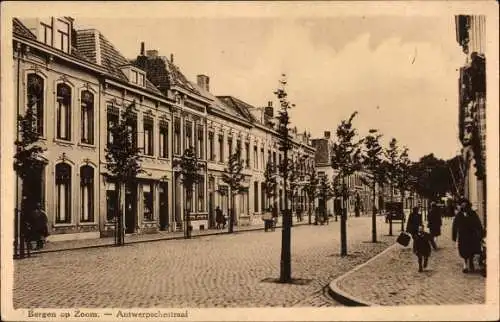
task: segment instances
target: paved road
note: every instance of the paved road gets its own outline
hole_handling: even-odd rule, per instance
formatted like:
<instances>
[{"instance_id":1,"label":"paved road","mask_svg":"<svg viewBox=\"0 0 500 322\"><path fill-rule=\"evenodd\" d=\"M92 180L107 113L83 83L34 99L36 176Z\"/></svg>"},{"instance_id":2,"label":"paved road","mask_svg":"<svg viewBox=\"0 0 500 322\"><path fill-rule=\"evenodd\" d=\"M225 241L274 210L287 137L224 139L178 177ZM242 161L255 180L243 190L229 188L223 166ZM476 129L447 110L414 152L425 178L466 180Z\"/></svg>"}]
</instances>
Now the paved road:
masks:
<instances>
[{"instance_id":1,"label":"paved road","mask_svg":"<svg viewBox=\"0 0 500 322\"><path fill-rule=\"evenodd\" d=\"M36 257L15 262L14 307L19 308L50 307L183 307L328 306L339 305L323 294L323 288L332 280L386 248L395 238L381 236L382 243L373 244L368 242L370 234L370 218L349 218L348 224L349 256L342 259L339 255L339 224L332 221L329 226L299 226L292 229L292 274L294 278L304 279L305 285L278 284L264 280L278 277L281 242L281 229L267 233L260 231L227 235L202 237L190 240L172 240L130 245L119 248L100 248L40 254ZM386 226L380 218L379 223L381 235L386 234Z\"/></svg>"}]
</instances>

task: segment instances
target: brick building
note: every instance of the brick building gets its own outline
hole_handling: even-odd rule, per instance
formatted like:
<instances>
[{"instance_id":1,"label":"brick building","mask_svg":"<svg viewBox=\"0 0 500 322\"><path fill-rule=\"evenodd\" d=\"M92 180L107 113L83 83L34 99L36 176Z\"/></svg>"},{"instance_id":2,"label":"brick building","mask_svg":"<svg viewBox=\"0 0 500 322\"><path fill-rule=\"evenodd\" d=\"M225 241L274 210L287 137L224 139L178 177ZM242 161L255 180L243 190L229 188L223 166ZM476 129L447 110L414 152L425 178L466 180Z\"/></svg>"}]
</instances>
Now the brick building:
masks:
<instances>
[{"instance_id":1,"label":"brick building","mask_svg":"<svg viewBox=\"0 0 500 322\"><path fill-rule=\"evenodd\" d=\"M160 56L156 50L145 51L143 43L136 59L130 60L124 57L102 33L95 29L75 30L73 18L67 17L43 19L13 19L13 61L17 99L17 114L22 114L29 98L36 98L35 110L40 137L40 145L47 149L43 155L46 165L40 174L40 186L33 187L49 217L50 240L105 237L114 233L113 215L117 207L115 182L106 169L105 148L112 138L109 128L116 122L121 109L133 103L136 115L135 132L135 144L140 148L144 173L140 174L136 182L126 187L126 233L152 233L160 230L173 231L183 229L186 204L185 191L181 184L178 170L172 165L190 145L195 148L198 158L207 165L202 174L205 179L194 188L192 222L194 229L206 229L213 226L214 210L218 205L227 212L228 201L220 178L231 152L240 144L245 166L247 193L238 196L236 210L238 224L249 224L257 220L265 207L262 186L264 165L279 156L277 132L269 120L272 107L267 109L266 118L259 118L260 108L254 107L232 96L216 96L210 93L208 76L199 75L196 83L191 83L174 63L173 57ZM298 135L296 129L292 134L294 147L290 157L301 161L304 169L314 167L314 150L306 136ZM17 181L18 193L23 182Z\"/></svg>"}]
</instances>

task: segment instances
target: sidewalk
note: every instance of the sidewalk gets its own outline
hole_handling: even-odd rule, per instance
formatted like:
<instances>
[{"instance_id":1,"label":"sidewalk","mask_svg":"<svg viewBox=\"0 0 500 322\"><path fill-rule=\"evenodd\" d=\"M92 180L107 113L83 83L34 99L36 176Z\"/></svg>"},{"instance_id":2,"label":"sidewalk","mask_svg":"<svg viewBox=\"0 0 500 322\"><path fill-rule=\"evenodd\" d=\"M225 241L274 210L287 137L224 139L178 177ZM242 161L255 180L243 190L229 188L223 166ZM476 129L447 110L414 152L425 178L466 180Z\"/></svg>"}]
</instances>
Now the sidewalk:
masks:
<instances>
[{"instance_id":1,"label":"sidewalk","mask_svg":"<svg viewBox=\"0 0 500 322\"><path fill-rule=\"evenodd\" d=\"M479 274L462 274L462 260L459 256L455 244L451 239L451 221L443 219L442 235L437 239L438 250L432 252L429 262L429 266L423 273L419 273L416 257L413 253L411 245L405 248L396 243L371 260L333 281L330 285L331 294L350 305L408 305L467 304L485 304L485 293L486 279Z\"/></svg>"},{"instance_id":2,"label":"sidewalk","mask_svg":"<svg viewBox=\"0 0 500 322\"><path fill-rule=\"evenodd\" d=\"M49 242L40 250L35 250L30 253L34 254L45 253L52 252L101 247L109 247L114 245L114 237L102 237L104 238L75 240L63 241ZM146 234L141 234L125 235L125 244L129 244L167 240L184 239L184 232L180 231L174 232L160 231L156 233ZM192 231L192 238L215 235L221 235L229 233L227 225L225 229L212 229L201 231ZM264 230L264 224L262 220L261 223L247 226L234 226L234 233L242 232L257 231ZM308 218L304 217L303 222L297 222L295 216L293 219L293 226L308 225ZM281 228L280 222L275 228Z\"/></svg>"}]
</instances>

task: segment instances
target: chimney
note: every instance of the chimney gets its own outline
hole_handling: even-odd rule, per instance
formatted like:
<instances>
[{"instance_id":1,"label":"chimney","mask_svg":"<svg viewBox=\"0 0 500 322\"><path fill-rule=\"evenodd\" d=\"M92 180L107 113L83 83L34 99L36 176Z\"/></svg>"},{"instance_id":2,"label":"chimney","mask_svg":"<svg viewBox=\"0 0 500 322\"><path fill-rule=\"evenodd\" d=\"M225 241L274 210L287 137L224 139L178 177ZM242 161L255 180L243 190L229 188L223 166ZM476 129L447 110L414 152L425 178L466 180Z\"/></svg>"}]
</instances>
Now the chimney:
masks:
<instances>
[{"instance_id":1,"label":"chimney","mask_svg":"<svg viewBox=\"0 0 500 322\"><path fill-rule=\"evenodd\" d=\"M174 56L172 52L170 55L170 62L173 63L174 63Z\"/></svg>"},{"instance_id":2,"label":"chimney","mask_svg":"<svg viewBox=\"0 0 500 322\"><path fill-rule=\"evenodd\" d=\"M268 104L266 108L265 106L265 113L264 111L265 117L269 118L273 118L274 114L273 105L272 101L268 101Z\"/></svg>"},{"instance_id":3,"label":"chimney","mask_svg":"<svg viewBox=\"0 0 500 322\"><path fill-rule=\"evenodd\" d=\"M157 58L158 56L158 50L147 50L146 53L147 57L150 58Z\"/></svg>"},{"instance_id":4,"label":"chimney","mask_svg":"<svg viewBox=\"0 0 500 322\"><path fill-rule=\"evenodd\" d=\"M145 43L143 42L141 42L140 53L141 56L144 56L145 52Z\"/></svg>"},{"instance_id":5,"label":"chimney","mask_svg":"<svg viewBox=\"0 0 500 322\"><path fill-rule=\"evenodd\" d=\"M197 75L197 82L198 86L202 88L208 92L209 92L209 77L205 75L199 74L201 75Z\"/></svg>"},{"instance_id":6,"label":"chimney","mask_svg":"<svg viewBox=\"0 0 500 322\"><path fill-rule=\"evenodd\" d=\"M330 139L331 135L331 132L329 131L325 131L324 134L324 138L329 139Z\"/></svg>"}]
</instances>

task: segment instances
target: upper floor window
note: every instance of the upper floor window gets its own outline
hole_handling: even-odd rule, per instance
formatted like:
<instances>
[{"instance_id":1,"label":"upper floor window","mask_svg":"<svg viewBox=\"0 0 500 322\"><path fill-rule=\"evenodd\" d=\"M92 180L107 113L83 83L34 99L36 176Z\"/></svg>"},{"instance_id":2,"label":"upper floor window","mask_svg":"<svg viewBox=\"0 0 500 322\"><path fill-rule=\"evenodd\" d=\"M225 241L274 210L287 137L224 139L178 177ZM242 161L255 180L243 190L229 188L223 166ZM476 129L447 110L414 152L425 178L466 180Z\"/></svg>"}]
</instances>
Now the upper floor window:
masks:
<instances>
[{"instance_id":1,"label":"upper floor window","mask_svg":"<svg viewBox=\"0 0 500 322\"><path fill-rule=\"evenodd\" d=\"M168 158L168 147L169 137L168 132L169 134L168 127L168 123L164 121L162 121L161 123L160 121L159 140L159 147L160 157L164 158Z\"/></svg>"},{"instance_id":2,"label":"upper floor window","mask_svg":"<svg viewBox=\"0 0 500 322\"><path fill-rule=\"evenodd\" d=\"M52 38L53 34L53 30L51 20L49 24L42 22L41 23L41 41L46 44L50 46L54 45L53 44L53 40Z\"/></svg>"},{"instance_id":3,"label":"upper floor window","mask_svg":"<svg viewBox=\"0 0 500 322\"><path fill-rule=\"evenodd\" d=\"M181 154L181 131L180 118L176 117L174 120L174 154L179 155Z\"/></svg>"},{"instance_id":4,"label":"upper floor window","mask_svg":"<svg viewBox=\"0 0 500 322\"><path fill-rule=\"evenodd\" d=\"M137 115L134 115L132 118L127 121L126 125L128 129L129 133L128 143L129 143L135 148L139 147L138 146L137 141L137 133L138 135L137 128Z\"/></svg>"},{"instance_id":5,"label":"upper floor window","mask_svg":"<svg viewBox=\"0 0 500 322\"><path fill-rule=\"evenodd\" d=\"M93 130L94 106L94 95L89 91L83 91L81 94L81 142L88 144L94 144Z\"/></svg>"},{"instance_id":6,"label":"upper floor window","mask_svg":"<svg viewBox=\"0 0 500 322\"><path fill-rule=\"evenodd\" d=\"M244 152L242 151L241 142L240 140L237 140L236 145L236 151L239 151L239 157L238 161L241 161L242 155Z\"/></svg>"},{"instance_id":7,"label":"upper floor window","mask_svg":"<svg viewBox=\"0 0 500 322\"><path fill-rule=\"evenodd\" d=\"M154 130L153 119L150 117L144 117L144 121L143 119L144 125L144 154L147 155L152 155L154 154L153 147L153 136Z\"/></svg>"},{"instance_id":8,"label":"upper floor window","mask_svg":"<svg viewBox=\"0 0 500 322\"><path fill-rule=\"evenodd\" d=\"M203 154L204 148L204 130L203 125L199 124L198 126L197 124L197 131L196 142L197 154L198 158L203 159L204 157L204 152Z\"/></svg>"},{"instance_id":9,"label":"upper floor window","mask_svg":"<svg viewBox=\"0 0 500 322\"><path fill-rule=\"evenodd\" d=\"M248 169L250 166L250 145L247 141L245 144L245 164Z\"/></svg>"},{"instance_id":10,"label":"upper floor window","mask_svg":"<svg viewBox=\"0 0 500 322\"><path fill-rule=\"evenodd\" d=\"M224 138L222 134L219 134L218 138L219 148L219 162L224 162Z\"/></svg>"},{"instance_id":11,"label":"upper floor window","mask_svg":"<svg viewBox=\"0 0 500 322\"><path fill-rule=\"evenodd\" d=\"M184 145L184 149L186 149L192 146L192 122L188 121L186 121L185 124L185 132Z\"/></svg>"},{"instance_id":12,"label":"upper floor window","mask_svg":"<svg viewBox=\"0 0 500 322\"><path fill-rule=\"evenodd\" d=\"M56 30L55 47L65 52L69 52L69 41L70 27L69 23L66 22L60 19L56 19Z\"/></svg>"},{"instance_id":13,"label":"upper floor window","mask_svg":"<svg viewBox=\"0 0 500 322\"><path fill-rule=\"evenodd\" d=\"M208 156L211 161L212 161L215 159L214 148L214 134L213 132L209 132L208 137L209 148L208 149L209 156Z\"/></svg>"},{"instance_id":14,"label":"upper floor window","mask_svg":"<svg viewBox=\"0 0 500 322\"><path fill-rule=\"evenodd\" d=\"M107 113L107 141L108 145L112 144L113 142L113 138L111 130L113 126L118 125L119 119L119 113L117 108L113 108L112 106L108 106Z\"/></svg>"},{"instance_id":15,"label":"upper floor window","mask_svg":"<svg viewBox=\"0 0 500 322\"><path fill-rule=\"evenodd\" d=\"M264 168L262 167L266 166L263 164L265 163L264 160L265 156L264 155L264 148L261 148L260 153L260 167ZM259 166L258 164L257 166Z\"/></svg>"},{"instance_id":16,"label":"upper floor window","mask_svg":"<svg viewBox=\"0 0 500 322\"><path fill-rule=\"evenodd\" d=\"M71 88L65 84L61 83L57 85L57 104L56 108L57 128L57 138L60 139L70 141L71 139Z\"/></svg>"},{"instance_id":17,"label":"upper floor window","mask_svg":"<svg viewBox=\"0 0 500 322\"><path fill-rule=\"evenodd\" d=\"M232 153L232 138L230 137L229 136L227 140L228 150L228 158Z\"/></svg>"},{"instance_id":18,"label":"upper floor window","mask_svg":"<svg viewBox=\"0 0 500 322\"><path fill-rule=\"evenodd\" d=\"M255 145L253 149L253 167L256 169L258 169L258 149L256 145Z\"/></svg>"},{"instance_id":19,"label":"upper floor window","mask_svg":"<svg viewBox=\"0 0 500 322\"><path fill-rule=\"evenodd\" d=\"M35 74L29 74L27 81L27 107L31 107L35 120L34 124L32 124L36 133L41 136L43 135L43 131L44 119L43 117L44 113L44 82L43 78Z\"/></svg>"}]
</instances>

